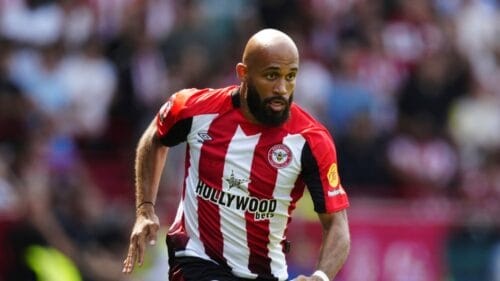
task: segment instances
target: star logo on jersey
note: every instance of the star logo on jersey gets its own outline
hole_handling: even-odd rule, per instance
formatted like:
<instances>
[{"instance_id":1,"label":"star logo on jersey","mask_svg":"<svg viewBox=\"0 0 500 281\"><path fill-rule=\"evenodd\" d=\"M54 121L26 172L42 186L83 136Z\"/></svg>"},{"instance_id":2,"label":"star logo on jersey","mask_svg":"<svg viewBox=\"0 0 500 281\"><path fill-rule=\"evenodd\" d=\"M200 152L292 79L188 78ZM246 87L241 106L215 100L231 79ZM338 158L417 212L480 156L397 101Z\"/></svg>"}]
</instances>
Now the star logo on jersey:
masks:
<instances>
[{"instance_id":1,"label":"star logo on jersey","mask_svg":"<svg viewBox=\"0 0 500 281\"><path fill-rule=\"evenodd\" d=\"M276 168L282 168L287 167L290 163L292 159L292 154L291 149L287 146L283 144L276 144L269 149L268 154L268 160L271 165Z\"/></svg>"},{"instance_id":2,"label":"star logo on jersey","mask_svg":"<svg viewBox=\"0 0 500 281\"><path fill-rule=\"evenodd\" d=\"M232 171L230 176L229 177L225 177L223 178L227 183L230 190L232 187L236 187L244 191L247 191L241 185L245 183L249 183L251 181L248 179L239 179L234 176L234 171Z\"/></svg>"}]
</instances>

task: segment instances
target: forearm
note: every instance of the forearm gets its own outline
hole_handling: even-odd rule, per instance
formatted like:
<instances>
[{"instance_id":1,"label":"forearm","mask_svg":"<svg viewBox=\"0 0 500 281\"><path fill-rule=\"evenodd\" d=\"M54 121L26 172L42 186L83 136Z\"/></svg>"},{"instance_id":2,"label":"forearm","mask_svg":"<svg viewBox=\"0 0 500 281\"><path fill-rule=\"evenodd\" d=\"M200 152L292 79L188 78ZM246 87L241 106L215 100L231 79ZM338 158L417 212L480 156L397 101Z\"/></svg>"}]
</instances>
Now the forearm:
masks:
<instances>
[{"instance_id":1,"label":"forearm","mask_svg":"<svg viewBox=\"0 0 500 281\"><path fill-rule=\"evenodd\" d=\"M323 236L318 265L318 269L326 273L330 279L333 279L341 268L347 258L350 248L350 238L347 220L347 216L344 210L333 216L333 219L322 219L323 227Z\"/></svg>"},{"instance_id":2,"label":"forearm","mask_svg":"<svg viewBox=\"0 0 500 281\"><path fill-rule=\"evenodd\" d=\"M143 202L150 202L155 203L159 184L166 159L168 151L167 147L162 145L156 135L156 128L154 120L142 136L139 142L136 153L135 170L136 202L136 207Z\"/></svg>"},{"instance_id":3,"label":"forearm","mask_svg":"<svg viewBox=\"0 0 500 281\"><path fill-rule=\"evenodd\" d=\"M143 263L147 244L154 244L156 240L157 232L159 228L159 220L152 205L155 203L158 190L158 187L168 151L168 148L162 145L156 134L156 124L154 119L142 136L139 142L136 153L135 169L136 187L136 220L130 238L129 250L123 266L122 272L129 274L133 271L135 264L142 265ZM148 202L153 204L142 204Z\"/></svg>"}]
</instances>

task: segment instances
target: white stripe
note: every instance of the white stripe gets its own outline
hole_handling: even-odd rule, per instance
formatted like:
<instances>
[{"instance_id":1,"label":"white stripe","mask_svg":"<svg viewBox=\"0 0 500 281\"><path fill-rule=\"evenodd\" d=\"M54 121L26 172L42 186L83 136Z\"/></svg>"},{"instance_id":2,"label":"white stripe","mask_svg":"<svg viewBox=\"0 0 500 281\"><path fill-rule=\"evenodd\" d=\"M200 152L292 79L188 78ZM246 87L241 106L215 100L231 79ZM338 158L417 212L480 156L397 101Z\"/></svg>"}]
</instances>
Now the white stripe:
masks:
<instances>
[{"instance_id":1,"label":"white stripe","mask_svg":"<svg viewBox=\"0 0 500 281\"><path fill-rule=\"evenodd\" d=\"M196 192L195 192L199 177L198 172L201 148L203 143L198 141L200 138L197 132L204 131L208 131L210 125L217 115L218 114L208 114L206 115L200 115L193 117L191 130L187 138L190 154L190 164L186 178L186 187L184 203L184 212L186 231L190 238L186 247L186 252L179 254L182 255L197 256L209 260L210 258L205 254L205 250L203 244L198 237L200 237L198 221L198 204Z\"/></svg>"},{"instance_id":2,"label":"white stripe","mask_svg":"<svg viewBox=\"0 0 500 281\"><path fill-rule=\"evenodd\" d=\"M292 160L288 166L284 168L278 169L278 173L276 181L276 188L274 189L273 196L278 202L275 215L270 221L270 232L269 239L270 241L268 246L269 252L269 256L271 260L271 271L274 276L278 277L279 280L286 280L288 277L286 262L281 243L288 220L289 216L288 211L289 206L292 199L291 195L297 176L300 172L301 168L301 155L305 140L301 135L288 135L283 140L283 144L287 145L292 150Z\"/></svg>"},{"instance_id":3,"label":"white stripe","mask_svg":"<svg viewBox=\"0 0 500 281\"><path fill-rule=\"evenodd\" d=\"M174 221L175 222L171 225L173 226L181 223L182 216L183 204L183 199L181 198L176 214Z\"/></svg>"},{"instance_id":4,"label":"white stripe","mask_svg":"<svg viewBox=\"0 0 500 281\"><path fill-rule=\"evenodd\" d=\"M224 256L235 274L240 277L254 279L257 275L250 272L248 268L250 252L248 247L246 226L245 219L245 211L234 208L220 206L219 210L221 219L221 231L223 236L224 250ZM249 180L254 154L254 150L259 140L261 134L247 136L238 125L238 127L228 147L226 157L222 182L223 182L223 191L233 194L244 196L248 196L248 182L240 184L246 191L246 192L237 187L230 187L224 178L228 178L233 174L235 179Z\"/></svg>"}]
</instances>

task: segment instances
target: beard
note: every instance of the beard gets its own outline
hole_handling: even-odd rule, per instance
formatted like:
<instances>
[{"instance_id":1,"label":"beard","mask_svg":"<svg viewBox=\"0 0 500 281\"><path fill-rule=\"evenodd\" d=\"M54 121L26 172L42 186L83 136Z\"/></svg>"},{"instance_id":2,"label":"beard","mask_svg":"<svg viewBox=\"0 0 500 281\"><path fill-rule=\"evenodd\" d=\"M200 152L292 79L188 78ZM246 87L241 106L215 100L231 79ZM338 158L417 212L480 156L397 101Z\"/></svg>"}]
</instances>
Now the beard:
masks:
<instances>
[{"instance_id":1,"label":"beard","mask_svg":"<svg viewBox=\"0 0 500 281\"><path fill-rule=\"evenodd\" d=\"M247 86L247 103L250 111L253 116L261 123L267 126L274 127L280 126L288 120L290 113L290 106L293 100L293 92L288 100L287 100L281 96L274 96L266 98L262 100L257 90L254 86L249 83ZM273 110L269 105L272 101L279 100L285 104L284 110L278 112Z\"/></svg>"}]
</instances>

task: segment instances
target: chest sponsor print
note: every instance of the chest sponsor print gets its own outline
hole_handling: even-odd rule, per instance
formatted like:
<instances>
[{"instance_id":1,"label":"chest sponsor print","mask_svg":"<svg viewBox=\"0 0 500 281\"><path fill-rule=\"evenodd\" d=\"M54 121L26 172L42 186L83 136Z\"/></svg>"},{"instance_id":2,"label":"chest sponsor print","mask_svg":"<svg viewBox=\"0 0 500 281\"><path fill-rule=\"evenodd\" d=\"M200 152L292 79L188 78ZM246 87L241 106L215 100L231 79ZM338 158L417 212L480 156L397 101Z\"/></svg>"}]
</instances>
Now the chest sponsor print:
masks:
<instances>
[{"instance_id":1,"label":"chest sponsor print","mask_svg":"<svg viewBox=\"0 0 500 281\"><path fill-rule=\"evenodd\" d=\"M195 190L197 195L204 200L212 202L221 206L242 211L246 211L253 214L255 220L263 220L273 218L277 205L277 199L261 199L256 197L245 195L244 196L231 193L230 191L219 190L214 188L199 180Z\"/></svg>"}]
</instances>

